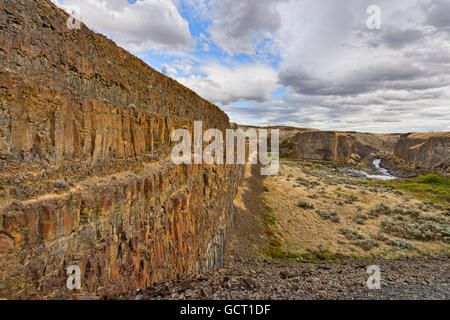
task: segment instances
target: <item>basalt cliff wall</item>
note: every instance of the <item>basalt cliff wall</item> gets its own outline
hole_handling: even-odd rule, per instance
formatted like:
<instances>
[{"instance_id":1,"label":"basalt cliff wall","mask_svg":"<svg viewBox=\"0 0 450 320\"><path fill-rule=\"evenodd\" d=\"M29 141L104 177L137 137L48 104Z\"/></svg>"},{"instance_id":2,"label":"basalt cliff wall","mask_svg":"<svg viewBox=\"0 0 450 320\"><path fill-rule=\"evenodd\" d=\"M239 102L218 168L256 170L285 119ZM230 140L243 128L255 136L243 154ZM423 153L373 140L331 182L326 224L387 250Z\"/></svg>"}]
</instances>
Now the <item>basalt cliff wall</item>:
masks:
<instances>
[{"instance_id":1,"label":"basalt cliff wall","mask_svg":"<svg viewBox=\"0 0 450 320\"><path fill-rule=\"evenodd\" d=\"M280 137L281 141L280 149L283 156L304 159L326 161L351 165L371 166L371 159L378 157L383 159L383 165L399 176L414 176L431 172L446 175L450 175L450 132L411 133L405 134L377 134L353 132L323 131L312 129L286 128L281 127Z\"/></svg>"},{"instance_id":2,"label":"basalt cliff wall","mask_svg":"<svg viewBox=\"0 0 450 320\"><path fill-rule=\"evenodd\" d=\"M281 150L284 155L301 159L307 159L323 161L328 161L353 165L365 160L366 158L381 154L392 153L399 136L394 134L375 134L352 132L322 131L310 129L299 129L293 136L286 135L286 139L281 143Z\"/></svg>"},{"instance_id":3,"label":"basalt cliff wall","mask_svg":"<svg viewBox=\"0 0 450 320\"><path fill-rule=\"evenodd\" d=\"M402 135L395 148L394 155L392 160L415 169L423 169L435 171L446 175L450 174L450 132L437 132L433 133L415 133Z\"/></svg>"},{"instance_id":4,"label":"basalt cliff wall","mask_svg":"<svg viewBox=\"0 0 450 320\"><path fill-rule=\"evenodd\" d=\"M171 134L174 129L183 128L193 131L193 120L202 121L204 129L217 128L223 131L230 127L229 119L222 111L183 86L159 73L106 38L85 28L70 30L66 25L68 15L47 0L12 0L0 2L0 298L27 298L60 297L82 294L113 295L202 270L216 268L222 264L227 234L232 217L232 202L244 175L244 166L174 165L170 160ZM81 268L82 291L68 292L66 268L75 264Z\"/></svg>"},{"instance_id":5,"label":"basalt cliff wall","mask_svg":"<svg viewBox=\"0 0 450 320\"><path fill-rule=\"evenodd\" d=\"M330 131L304 131L296 134L293 139L294 143L294 152L296 157L300 158L338 162L344 163L350 161L356 161L359 157L356 153L356 148L352 140L347 134Z\"/></svg>"}]
</instances>

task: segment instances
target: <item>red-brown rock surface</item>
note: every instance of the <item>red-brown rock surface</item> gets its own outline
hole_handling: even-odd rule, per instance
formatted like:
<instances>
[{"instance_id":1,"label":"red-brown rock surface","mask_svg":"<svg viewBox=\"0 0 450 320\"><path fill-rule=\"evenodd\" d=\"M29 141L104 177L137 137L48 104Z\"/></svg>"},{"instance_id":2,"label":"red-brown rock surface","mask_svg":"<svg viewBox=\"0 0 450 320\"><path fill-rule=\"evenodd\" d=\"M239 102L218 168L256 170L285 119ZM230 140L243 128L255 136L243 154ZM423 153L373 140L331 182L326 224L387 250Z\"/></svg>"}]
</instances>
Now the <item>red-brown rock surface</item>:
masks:
<instances>
[{"instance_id":1,"label":"red-brown rock surface","mask_svg":"<svg viewBox=\"0 0 450 320\"><path fill-rule=\"evenodd\" d=\"M170 134L174 128L185 127L192 130L194 120L202 120L204 128L229 128L229 119L222 111L179 84L157 72L104 37L89 30L84 26L79 30L69 30L66 26L67 15L48 0L0 1L0 297L30 298L64 296L70 295L66 287L66 267L75 264L81 266L83 292L125 292L159 281L216 267L222 263L225 241L231 216L232 201L243 176L243 168L239 166L175 166L169 159L171 148Z\"/></svg>"},{"instance_id":2,"label":"red-brown rock surface","mask_svg":"<svg viewBox=\"0 0 450 320\"><path fill-rule=\"evenodd\" d=\"M332 131L306 131L300 132L294 137L295 144L294 149L295 154L300 158L318 160L322 160L345 163L346 162L359 160L359 155L356 154L356 148L350 136L346 134Z\"/></svg>"},{"instance_id":3,"label":"red-brown rock surface","mask_svg":"<svg viewBox=\"0 0 450 320\"><path fill-rule=\"evenodd\" d=\"M438 132L434 133L415 133L402 135L394 150L394 156L398 158L408 165L414 168L431 170L448 174L450 173L450 132Z\"/></svg>"},{"instance_id":4,"label":"red-brown rock surface","mask_svg":"<svg viewBox=\"0 0 450 320\"><path fill-rule=\"evenodd\" d=\"M364 160L370 163L371 157L378 156L384 156L393 152L395 146L399 139L400 134L380 134L364 133L351 131L347 132L333 131L324 131L308 128L302 128L279 126L270 126L263 129L279 129L280 149L281 155L284 157L313 160L326 161L345 164L359 164ZM260 128L255 126L238 125L243 130Z\"/></svg>"}]
</instances>

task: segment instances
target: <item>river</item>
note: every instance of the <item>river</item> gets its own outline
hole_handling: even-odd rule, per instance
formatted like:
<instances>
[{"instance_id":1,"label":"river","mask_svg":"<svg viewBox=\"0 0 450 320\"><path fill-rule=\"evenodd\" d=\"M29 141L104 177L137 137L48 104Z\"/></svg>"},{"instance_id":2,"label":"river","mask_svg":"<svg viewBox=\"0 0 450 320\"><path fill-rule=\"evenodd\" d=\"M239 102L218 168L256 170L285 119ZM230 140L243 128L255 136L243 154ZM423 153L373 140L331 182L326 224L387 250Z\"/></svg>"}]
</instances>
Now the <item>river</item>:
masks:
<instances>
[{"instance_id":1,"label":"river","mask_svg":"<svg viewBox=\"0 0 450 320\"><path fill-rule=\"evenodd\" d=\"M339 170L345 174L360 177L364 177L376 180L385 180L383 181L395 180L399 178L389 173L389 171L385 168L381 167L381 162L382 160L377 158L372 161L373 165L378 173L379 174L370 174L365 171L346 168L342 168Z\"/></svg>"}]
</instances>

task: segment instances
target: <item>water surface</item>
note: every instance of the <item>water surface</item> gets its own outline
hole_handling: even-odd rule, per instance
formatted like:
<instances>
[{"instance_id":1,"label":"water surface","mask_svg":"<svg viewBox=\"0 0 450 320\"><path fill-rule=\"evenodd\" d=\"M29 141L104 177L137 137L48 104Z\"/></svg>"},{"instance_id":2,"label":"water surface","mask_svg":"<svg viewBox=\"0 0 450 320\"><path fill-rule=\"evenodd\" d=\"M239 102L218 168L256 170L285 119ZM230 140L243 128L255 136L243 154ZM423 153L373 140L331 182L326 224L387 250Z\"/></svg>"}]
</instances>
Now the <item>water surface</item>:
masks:
<instances>
[{"instance_id":1,"label":"water surface","mask_svg":"<svg viewBox=\"0 0 450 320\"><path fill-rule=\"evenodd\" d=\"M346 168L343 168L340 170L346 174L349 174L358 177L364 177L376 180L382 180L386 181L395 180L399 178L389 173L389 171L385 168L381 167L381 162L382 160L378 158L373 160L373 164L378 174L370 174L363 170L350 169Z\"/></svg>"}]
</instances>

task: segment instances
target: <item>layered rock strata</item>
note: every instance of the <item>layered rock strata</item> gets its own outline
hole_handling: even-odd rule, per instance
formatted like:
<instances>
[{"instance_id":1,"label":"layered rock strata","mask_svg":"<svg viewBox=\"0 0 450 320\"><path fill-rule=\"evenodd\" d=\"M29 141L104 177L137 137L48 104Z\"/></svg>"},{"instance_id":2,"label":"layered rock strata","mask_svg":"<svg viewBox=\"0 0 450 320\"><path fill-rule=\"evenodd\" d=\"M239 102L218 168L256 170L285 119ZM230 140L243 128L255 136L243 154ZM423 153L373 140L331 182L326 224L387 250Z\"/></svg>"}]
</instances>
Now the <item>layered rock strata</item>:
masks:
<instances>
[{"instance_id":1,"label":"layered rock strata","mask_svg":"<svg viewBox=\"0 0 450 320\"><path fill-rule=\"evenodd\" d=\"M193 120L202 121L204 129L215 128L223 131L231 126L226 114L185 87L159 73L106 38L89 30L83 24L80 30L69 30L66 25L68 15L47 0L0 1L0 297L25 298L60 297L90 292L97 295L124 292L221 265L231 218L233 199L244 175L243 166L174 165L170 160L172 130L180 128L193 129ZM82 292L68 292L66 268L76 264L82 271Z\"/></svg>"},{"instance_id":2,"label":"layered rock strata","mask_svg":"<svg viewBox=\"0 0 450 320\"><path fill-rule=\"evenodd\" d=\"M450 173L450 132L436 132L434 133L415 133L402 135L395 147L394 156L403 161L405 164L417 169L422 169L431 170L448 174Z\"/></svg>"}]
</instances>

